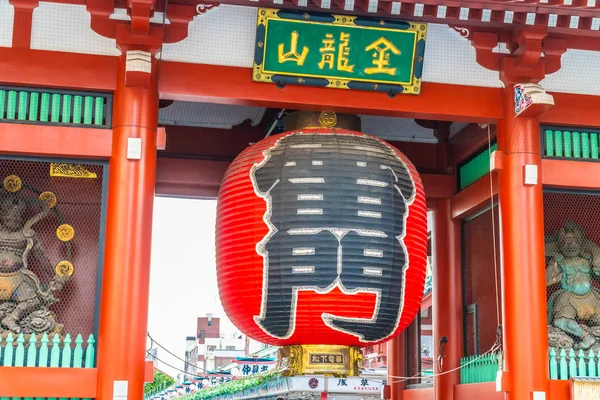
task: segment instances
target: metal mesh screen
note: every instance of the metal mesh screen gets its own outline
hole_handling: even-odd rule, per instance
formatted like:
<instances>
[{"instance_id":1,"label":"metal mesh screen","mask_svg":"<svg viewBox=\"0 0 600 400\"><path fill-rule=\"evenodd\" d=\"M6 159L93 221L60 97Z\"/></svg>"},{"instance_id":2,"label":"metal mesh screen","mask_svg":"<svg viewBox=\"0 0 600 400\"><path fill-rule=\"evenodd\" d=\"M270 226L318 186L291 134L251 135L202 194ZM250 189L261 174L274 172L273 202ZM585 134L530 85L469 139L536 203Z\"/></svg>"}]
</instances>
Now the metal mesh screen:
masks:
<instances>
[{"instance_id":1,"label":"metal mesh screen","mask_svg":"<svg viewBox=\"0 0 600 400\"><path fill-rule=\"evenodd\" d=\"M475 322L474 313L467 312L465 316L465 338L466 344L465 349L466 355L473 355L477 353L476 344L476 326Z\"/></svg>"},{"instance_id":2,"label":"metal mesh screen","mask_svg":"<svg viewBox=\"0 0 600 400\"><path fill-rule=\"evenodd\" d=\"M600 227L599 223L600 199L597 193L586 194L563 192L545 192L544 197L544 207L546 254L546 278L548 305L549 346L558 349L565 349L567 356L571 350L585 350L585 356L591 349L597 354L600 349L600 259Z\"/></svg>"},{"instance_id":3,"label":"metal mesh screen","mask_svg":"<svg viewBox=\"0 0 600 400\"><path fill-rule=\"evenodd\" d=\"M432 331L432 307L429 307L421 312L420 317L420 363L422 374L421 384L433 384L433 365L434 347Z\"/></svg>"},{"instance_id":4,"label":"metal mesh screen","mask_svg":"<svg viewBox=\"0 0 600 400\"><path fill-rule=\"evenodd\" d=\"M4 180L0 191L0 323L3 336L20 333L37 335L58 333L61 338L69 334L74 339L80 333L86 342L95 329L97 278L102 239L101 231L103 188L103 165L78 165L40 161L0 158L0 179Z\"/></svg>"},{"instance_id":5,"label":"metal mesh screen","mask_svg":"<svg viewBox=\"0 0 600 400\"><path fill-rule=\"evenodd\" d=\"M495 342L497 326L497 314L495 295L496 291L494 253L492 209L463 223L463 258L465 321L465 349L468 355L473 355L479 350L483 352L489 350ZM500 302L500 251L499 220L498 207L493 207L494 212L496 243L496 263L498 270L498 302ZM478 310L476 319L473 310Z\"/></svg>"},{"instance_id":6,"label":"metal mesh screen","mask_svg":"<svg viewBox=\"0 0 600 400\"><path fill-rule=\"evenodd\" d=\"M418 316L409 326L406 331L407 353L407 376L411 377L418 375L421 371L420 338L420 316ZM415 378L406 381L407 385L413 385L422 383L420 378Z\"/></svg>"}]
</instances>

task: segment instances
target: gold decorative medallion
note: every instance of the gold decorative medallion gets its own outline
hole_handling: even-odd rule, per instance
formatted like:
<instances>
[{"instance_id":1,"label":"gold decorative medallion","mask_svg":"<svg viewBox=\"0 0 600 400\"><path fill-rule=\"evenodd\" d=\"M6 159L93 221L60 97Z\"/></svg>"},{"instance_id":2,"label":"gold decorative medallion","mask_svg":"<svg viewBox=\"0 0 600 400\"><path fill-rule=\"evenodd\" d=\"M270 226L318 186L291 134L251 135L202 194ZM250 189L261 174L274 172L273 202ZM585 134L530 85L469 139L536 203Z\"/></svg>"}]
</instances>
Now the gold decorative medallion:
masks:
<instances>
[{"instance_id":1,"label":"gold decorative medallion","mask_svg":"<svg viewBox=\"0 0 600 400\"><path fill-rule=\"evenodd\" d=\"M72 276L74 271L74 268L71 262L64 260L58 263L55 268L56 274L60 276Z\"/></svg>"},{"instance_id":2,"label":"gold decorative medallion","mask_svg":"<svg viewBox=\"0 0 600 400\"><path fill-rule=\"evenodd\" d=\"M9 192L14 193L19 191L22 187L22 182L20 178L16 175L10 175L5 178L3 184L4 184L4 188Z\"/></svg>"},{"instance_id":3,"label":"gold decorative medallion","mask_svg":"<svg viewBox=\"0 0 600 400\"><path fill-rule=\"evenodd\" d=\"M347 129L347 130L360 131L361 129L361 121L359 116L347 114L337 114L333 112L305 111L296 111L291 113L284 118L284 131L294 130L328 128Z\"/></svg>"},{"instance_id":4,"label":"gold decorative medallion","mask_svg":"<svg viewBox=\"0 0 600 400\"><path fill-rule=\"evenodd\" d=\"M82 165L77 164L57 163L50 163L50 176L57 177L80 178L84 178L93 179L97 178L97 174L88 170Z\"/></svg>"},{"instance_id":5,"label":"gold decorative medallion","mask_svg":"<svg viewBox=\"0 0 600 400\"><path fill-rule=\"evenodd\" d=\"M336 112L321 112L320 116L319 117L319 122L322 127L331 128L336 126L337 124L337 117L335 113Z\"/></svg>"},{"instance_id":6,"label":"gold decorative medallion","mask_svg":"<svg viewBox=\"0 0 600 400\"><path fill-rule=\"evenodd\" d=\"M71 225L67 224L62 224L64 225L59 226L56 232L58 239L64 242L67 242L73 239L74 235L75 234L74 229Z\"/></svg>"},{"instance_id":7,"label":"gold decorative medallion","mask_svg":"<svg viewBox=\"0 0 600 400\"><path fill-rule=\"evenodd\" d=\"M332 375L341 377L350 376L358 376L362 368L363 360L361 351L359 347L355 347L334 345L294 345L280 347L278 353L280 367L287 367L281 375L290 376L308 374L319 374Z\"/></svg>"},{"instance_id":8,"label":"gold decorative medallion","mask_svg":"<svg viewBox=\"0 0 600 400\"><path fill-rule=\"evenodd\" d=\"M55 194L51 192L47 191L40 194L39 199L47 203L49 207L49 208L53 208L56 204L57 202L57 198Z\"/></svg>"}]
</instances>

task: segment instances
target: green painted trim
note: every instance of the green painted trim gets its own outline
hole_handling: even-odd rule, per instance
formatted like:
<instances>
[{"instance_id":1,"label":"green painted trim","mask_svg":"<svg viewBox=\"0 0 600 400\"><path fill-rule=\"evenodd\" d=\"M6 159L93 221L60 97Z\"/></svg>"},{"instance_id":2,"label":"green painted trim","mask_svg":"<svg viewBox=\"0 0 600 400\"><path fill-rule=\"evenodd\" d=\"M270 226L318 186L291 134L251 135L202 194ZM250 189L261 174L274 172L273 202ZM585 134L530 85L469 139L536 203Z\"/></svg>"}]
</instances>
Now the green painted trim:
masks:
<instances>
[{"instance_id":1,"label":"green painted trim","mask_svg":"<svg viewBox=\"0 0 600 400\"><path fill-rule=\"evenodd\" d=\"M600 377L600 353L596 354L593 350L586 351L580 350L576 352L571 348L568 353L565 349L560 349L550 348L548 353L550 378L554 380L568 380L572 377ZM482 356L474 356L462 358L460 362L461 370L460 380L461 384L471 384L489 382L495 381L498 365L497 358L492 355L484 355Z\"/></svg>"},{"instance_id":2,"label":"green painted trim","mask_svg":"<svg viewBox=\"0 0 600 400\"><path fill-rule=\"evenodd\" d=\"M112 104L112 95L105 93L77 92L62 90L0 86L0 122L6 122L51 125L81 125L89 127L111 128Z\"/></svg>"},{"instance_id":3,"label":"green painted trim","mask_svg":"<svg viewBox=\"0 0 600 400\"><path fill-rule=\"evenodd\" d=\"M87 345L83 347L84 340L81 334L76 336L74 348L71 337L68 333L62 340L57 334L53 336L51 341L46 333L38 340L35 335L30 335L27 339L24 334L19 334L16 338L10 333L4 341L0 337L0 365L10 367L20 366L37 367L85 368L94 368L95 364L95 342L94 335L90 335L87 341Z\"/></svg>"},{"instance_id":4,"label":"green painted trim","mask_svg":"<svg viewBox=\"0 0 600 400\"><path fill-rule=\"evenodd\" d=\"M458 172L459 176L459 190L462 190L469 186L489 173L490 167L490 156L493 151L497 150L497 144L493 143L489 149L487 147L478 152L469 160L461 165Z\"/></svg>"},{"instance_id":5,"label":"green painted trim","mask_svg":"<svg viewBox=\"0 0 600 400\"><path fill-rule=\"evenodd\" d=\"M600 132L596 130L583 128L565 129L558 127L543 127L541 135L542 143L542 152L544 158L552 158L587 161L600 161L599 148L599 140L598 136Z\"/></svg>"}]
</instances>

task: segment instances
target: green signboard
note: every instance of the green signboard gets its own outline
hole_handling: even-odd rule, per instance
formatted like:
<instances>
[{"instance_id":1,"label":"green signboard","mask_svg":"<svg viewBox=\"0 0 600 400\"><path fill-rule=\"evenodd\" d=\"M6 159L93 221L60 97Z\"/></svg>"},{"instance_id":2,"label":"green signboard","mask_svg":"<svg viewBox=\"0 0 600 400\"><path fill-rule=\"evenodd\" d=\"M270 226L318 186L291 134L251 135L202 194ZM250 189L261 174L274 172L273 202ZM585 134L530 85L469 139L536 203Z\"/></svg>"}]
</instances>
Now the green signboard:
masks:
<instances>
[{"instance_id":1,"label":"green signboard","mask_svg":"<svg viewBox=\"0 0 600 400\"><path fill-rule=\"evenodd\" d=\"M418 94L420 90L427 26L423 24L392 20L384 21L341 15L300 13L259 7L253 81L272 82L282 86L289 84L297 84L349 89L384 91L391 95L402 93Z\"/></svg>"}]
</instances>

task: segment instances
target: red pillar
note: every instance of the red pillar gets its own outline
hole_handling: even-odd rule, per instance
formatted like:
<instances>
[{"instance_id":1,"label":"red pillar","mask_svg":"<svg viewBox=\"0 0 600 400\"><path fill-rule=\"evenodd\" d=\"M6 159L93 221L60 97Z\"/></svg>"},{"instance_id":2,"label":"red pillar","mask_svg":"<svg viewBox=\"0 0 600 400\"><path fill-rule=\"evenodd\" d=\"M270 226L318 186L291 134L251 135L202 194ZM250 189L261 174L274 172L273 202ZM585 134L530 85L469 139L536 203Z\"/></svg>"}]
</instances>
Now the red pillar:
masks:
<instances>
[{"instance_id":1,"label":"red pillar","mask_svg":"<svg viewBox=\"0 0 600 400\"><path fill-rule=\"evenodd\" d=\"M433 255L433 282L432 293L434 364L434 391L436 400L453 400L453 386L460 383L460 371L437 376L439 374L458 367L463 353L463 313L461 264L460 223L451 219L451 199L441 199L436 202L432 235ZM444 337L447 340L443 350L441 361L437 362L440 355L440 344Z\"/></svg>"},{"instance_id":2,"label":"red pillar","mask_svg":"<svg viewBox=\"0 0 600 400\"><path fill-rule=\"evenodd\" d=\"M112 155L110 161L105 253L100 310L98 342L98 390L96 398L100 400L143 400L144 370L148 307L152 221L156 163L156 138L158 111L158 97L156 81L156 62L153 57L151 78L147 87L136 87L126 86L126 51L122 49L124 54L119 59L117 88L114 94L113 133ZM131 138L141 139L140 159L128 158L128 148L136 147Z\"/></svg>"},{"instance_id":3,"label":"red pillar","mask_svg":"<svg viewBox=\"0 0 600 400\"><path fill-rule=\"evenodd\" d=\"M405 332L403 332L391 340L387 344L387 359L388 381L390 388L390 400L397 400L401 399L401 392L406 386L406 381L393 377L403 377L407 376L406 369L406 336Z\"/></svg>"},{"instance_id":4,"label":"red pillar","mask_svg":"<svg viewBox=\"0 0 600 400\"><path fill-rule=\"evenodd\" d=\"M506 375L503 379L509 400L531 400L534 392L548 393L548 341L545 272L543 204L541 178L541 153L539 120L535 117L514 117L514 100L512 87L505 93L505 119L499 124L498 135L499 148L503 156L499 177L499 194L502 246L502 306L504 330L504 369ZM525 165L536 166L538 179L536 184L525 184Z\"/></svg>"}]
</instances>

